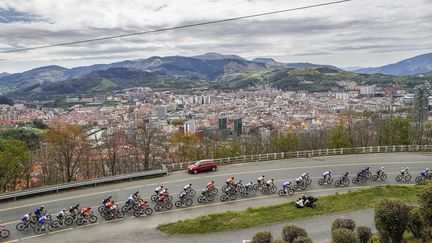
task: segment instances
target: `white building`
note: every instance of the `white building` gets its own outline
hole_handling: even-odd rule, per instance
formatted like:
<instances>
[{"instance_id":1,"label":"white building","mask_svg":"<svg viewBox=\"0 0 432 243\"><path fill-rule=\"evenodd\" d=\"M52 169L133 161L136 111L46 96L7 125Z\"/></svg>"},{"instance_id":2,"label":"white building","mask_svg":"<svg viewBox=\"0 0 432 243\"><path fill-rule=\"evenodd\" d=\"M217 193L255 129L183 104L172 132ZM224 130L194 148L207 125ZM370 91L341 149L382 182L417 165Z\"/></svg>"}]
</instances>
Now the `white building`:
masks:
<instances>
[{"instance_id":1,"label":"white building","mask_svg":"<svg viewBox=\"0 0 432 243\"><path fill-rule=\"evenodd\" d=\"M366 86L360 86L360 94L365 95L370 95L374 94L376 89L376 85L370 85Z\"/></svg>"},{"instance_id":2,"label":"white building","mask_svg":"<svg viewBox=\"0 0 432 243\"><path fill-rule=\"evenodd\" d=\"M341 100L348 100L349 98L349 94L347 93L336 93L336 99Z\"/></svg>"},{"instance_id":3,"label":"white building","mask_svg":"<svg viewBox=\"0 0 432 243\"><path fill-rule=\"evenodd\" d=\"M191 120L187 121L183 123L184 131L185 133L189 133L194 134L196 133L196 127L195 120Z\"/></svg>"}]
</instances>

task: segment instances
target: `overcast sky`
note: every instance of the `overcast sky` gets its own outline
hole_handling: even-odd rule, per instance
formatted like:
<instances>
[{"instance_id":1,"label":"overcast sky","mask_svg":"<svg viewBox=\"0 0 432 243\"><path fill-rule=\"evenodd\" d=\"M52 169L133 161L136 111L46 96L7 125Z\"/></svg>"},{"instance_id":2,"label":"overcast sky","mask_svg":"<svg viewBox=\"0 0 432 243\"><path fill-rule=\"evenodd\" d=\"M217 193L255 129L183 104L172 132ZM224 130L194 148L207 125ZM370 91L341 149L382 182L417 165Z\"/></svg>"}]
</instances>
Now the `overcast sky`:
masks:
<instances>
[{"instance_id":1,"label":"overcast sky","mask_svg":"<svg viewBox=\"0 0 432 243\"><path fill-rule=\"evenodd\" d=\"M194 28L65 47L61 47L17 53L0 54L0 72L18 72L45 65L58 65L69 67L111 62L128 59L146 58L152 56L181 55L191 56L208 52L216 52L224 54L235 54L250 59L257 57L270 57L282 62L307 62L336 65L340 67L355 66L377 66L395 62L410 57L432 51L432 0L352 0L351 2L227 23L218 24ZM157 0L6 0L0 0L0 50L4 50L73 41L84 39L149 30L196 22L225 18L323 3L329 0Z\"/></svg>"}]
</instances>

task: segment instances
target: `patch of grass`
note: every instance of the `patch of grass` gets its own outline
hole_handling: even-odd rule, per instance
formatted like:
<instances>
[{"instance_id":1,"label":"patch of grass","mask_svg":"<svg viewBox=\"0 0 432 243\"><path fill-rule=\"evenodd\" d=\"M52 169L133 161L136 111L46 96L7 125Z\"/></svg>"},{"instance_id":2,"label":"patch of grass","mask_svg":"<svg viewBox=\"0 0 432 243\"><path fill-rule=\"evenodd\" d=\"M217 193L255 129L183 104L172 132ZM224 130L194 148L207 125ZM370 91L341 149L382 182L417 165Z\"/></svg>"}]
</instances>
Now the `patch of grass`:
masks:
<instances>
[{"instance_id":1,"label":"patch of grass","mask_svg":"<svg viewBox=\"0 0 432 243\"><path fill-rule=\"evenodd\" d=\"M295 220L309 217L329 214L374 207L377 202L385 198L398 199L407 202L416 200L420 190L425 186L421 185L411 186L388 185L369 188L343 194L323 196L319 198L316 208L312 209L311 208L297 209L293 202L289 202L277 205L255 208L250 208L244 211L234 212L230 211L222 213L213 214L157 226L160 231L170 234L200 234L245 228L276 223L291 220Z\"/></svg>"}]
</instances>

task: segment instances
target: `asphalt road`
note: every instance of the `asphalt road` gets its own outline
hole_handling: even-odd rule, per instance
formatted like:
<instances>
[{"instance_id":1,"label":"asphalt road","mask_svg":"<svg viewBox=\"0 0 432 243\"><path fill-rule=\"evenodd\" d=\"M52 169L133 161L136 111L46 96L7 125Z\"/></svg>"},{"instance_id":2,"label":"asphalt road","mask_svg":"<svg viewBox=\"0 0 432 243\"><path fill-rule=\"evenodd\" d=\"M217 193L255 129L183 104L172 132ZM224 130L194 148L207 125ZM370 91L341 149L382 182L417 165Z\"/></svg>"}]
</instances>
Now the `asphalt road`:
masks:
<instances>
[{"instance_id":1,"label":"asphalt road","mask_svg":"<svg viewBox=\"0 0 432 243\"><path fill-rule=\"evenodd\" d=\"M244 199L226 203L217 202L206 205L199 205L195 202L192 208L176 209L137 219L126 216L124 220L106 222L100 219L96 225L80 227L63 228L47 234L37 235L30 231L18 232L14 229L18 219L25 213L32 211L42 203L51 214L78 203L83 207L88 206L95 208L101 203L102 199L111 195L116 202L124 201L130 193L139 190L141 195L147 198L154 193L154 188L161 184L168 188L173 195L177 195L186 183L192 183L197 191L205 186L208 181L213 180L220 186L224 184L226 178L231 176L242 179L244 183L248 181L255 181L260 175L265 174L267 178L274 178L279 186L287 179L293 179L307 170L315 179L313 185L309 188L310 194L321 195L332 193L338 191L355 189L361 186L367 186L378 184L369 182L363 185L357 185L342 189L337 189L333 186L318 186L316 180L324 170L332 170L334 178L339 177L345 170L353 174L365 166L370 166L373 171L380 166L384 166L389 178L385 183L395 183L394 178L399 172L401 166L409 166L413 180L420 170L432 165L430 153L392 153L384 154L348 155L261 162L221 166L217 172L194 175L190 175L183 171L175 172L165 177L100 186L38 197L0 204L0 220L12 232L8 240L15 241L36 241L42 238L46 242L58 242L59 238L63 242L90 242L114 239L126 235L136 235L152 242L159 242L160 236L157 232L142 235L143 230L152 230L156 226L160 224L210 213L231 210L241 210L251 207L280 203L283 199L273 195L269 196L263 196L258 193L257 197ZM216 242L217 236L214 240L210 238L204 242ZM180 242L189 238L175 238Z\"/></svg>"}]
</instances>

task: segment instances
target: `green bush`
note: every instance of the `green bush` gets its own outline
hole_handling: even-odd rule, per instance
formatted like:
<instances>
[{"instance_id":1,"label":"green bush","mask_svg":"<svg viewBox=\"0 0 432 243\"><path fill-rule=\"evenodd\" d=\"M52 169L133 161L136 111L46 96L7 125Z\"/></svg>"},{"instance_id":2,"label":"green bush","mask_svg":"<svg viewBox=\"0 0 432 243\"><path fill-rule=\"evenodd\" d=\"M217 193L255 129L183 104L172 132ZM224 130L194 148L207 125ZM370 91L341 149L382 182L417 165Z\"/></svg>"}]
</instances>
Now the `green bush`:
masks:
<instances>
[{"instance_id":1,"label":"green bush","mask_svg":"<svg viewBox=\"0 0 432 243\"><path fill-rule=\"evenodd\" d=\"M252 243L268 243L272 242L273 238L271 232L265 231L263 232L259 232L253 236L252 241Z\"/></svg>"},{"instance_id":2,"label":"green bush","mask_svg":"<svg viewBox=\"0 0 432 243\"><path fill-rule=\"evenodd\" d=\"M396 243L402 242L403 238L403 233L405 232L408 220L408 215L410 207L400 201L396 200L383 199L375 208L375 215L374 219L376 228L379 232L381 242L385 242Z\"/></svg>"},{"instance_id":3,"label":"green bush","mask_svg":"<svg viewBox=\"0 0 432 243\"><path fill-rule=\"evenodd\" d=\"M271 241L271 243L285 243L285 241L281 239L278 239Z\"/></svg>"},{"instance_id":4,"label":"green bush","mask_svg":"<svg viewBox=\"0 0 432 243\"><path fill-rule=\"evenodd\" d=\"M308 236L306 231L302 228L295 225L287 225L283 228L282 233L282 239L289 243L293 243L296 238L301 237L306 237Z\"/></svg>"},{"instance_id":5,"label":"green bush","mask_svg":"<svg viewBox=\"0 0 432 243\"><path fill-rule=\"evenodd\" d=\"M298 237L292 242L295 243L313 243L313 241L308 237Z\"/></svg>"},{"instance_id":6,"label":"green bush","mask_svg":"<svg viewBox=\"0 0 432 243\"><path fill-rule=\"evenodd\" d=\"M356 225L356 224L352 219L342 218L337 218L332 224L331 231L333 231L337 229L343 229L341 228L347 229L352 231L355 229Z\"/></svg>"},{"instance_id":7,"label":"green bush","mask_svg":"<svg viewBox=\"0 0 432 243\"><path fill-rule=\"evenodd\" d=\"M370 228L365 226L358 226L356 229L356 233L357 239L358 239L360 243L367 243L371 240L372 236L372 232Z\"/></svg>"},{"instance_id":8,"label":"green bush","mask_svg":"<svg viewBox=\"0 0 432 243\"><path fill-rule=\"evenodd\" d=\"M422 190L419 196L420 207L422 212L422 219L425 224L429 227L432 227L432 182L429 182L427 186Z\"/></svg>"},{"instance_id":9,"label":"green bush","mask_svg":"<svg viewBox=\"0 0 432 243\"><path fill-rule=\"evenodd\" d=\"M422 213L420 208L418 207L412 207L408 215L407 230L412 233L414 237L418 239L422 238L423 231L425 226L422 220Z\"/></svg>"},{"instance_id":10,"label":"green bush","mask_svg":"<svg viewBox=\"0 0 432 243\"><path fill-rule=\"evenodd\" d=\"M359 242L356 236L352 230L344 228L339 228L341 229L336 229L332 231L332 243L357 243Z\"/></svg>"}]
</instances>

